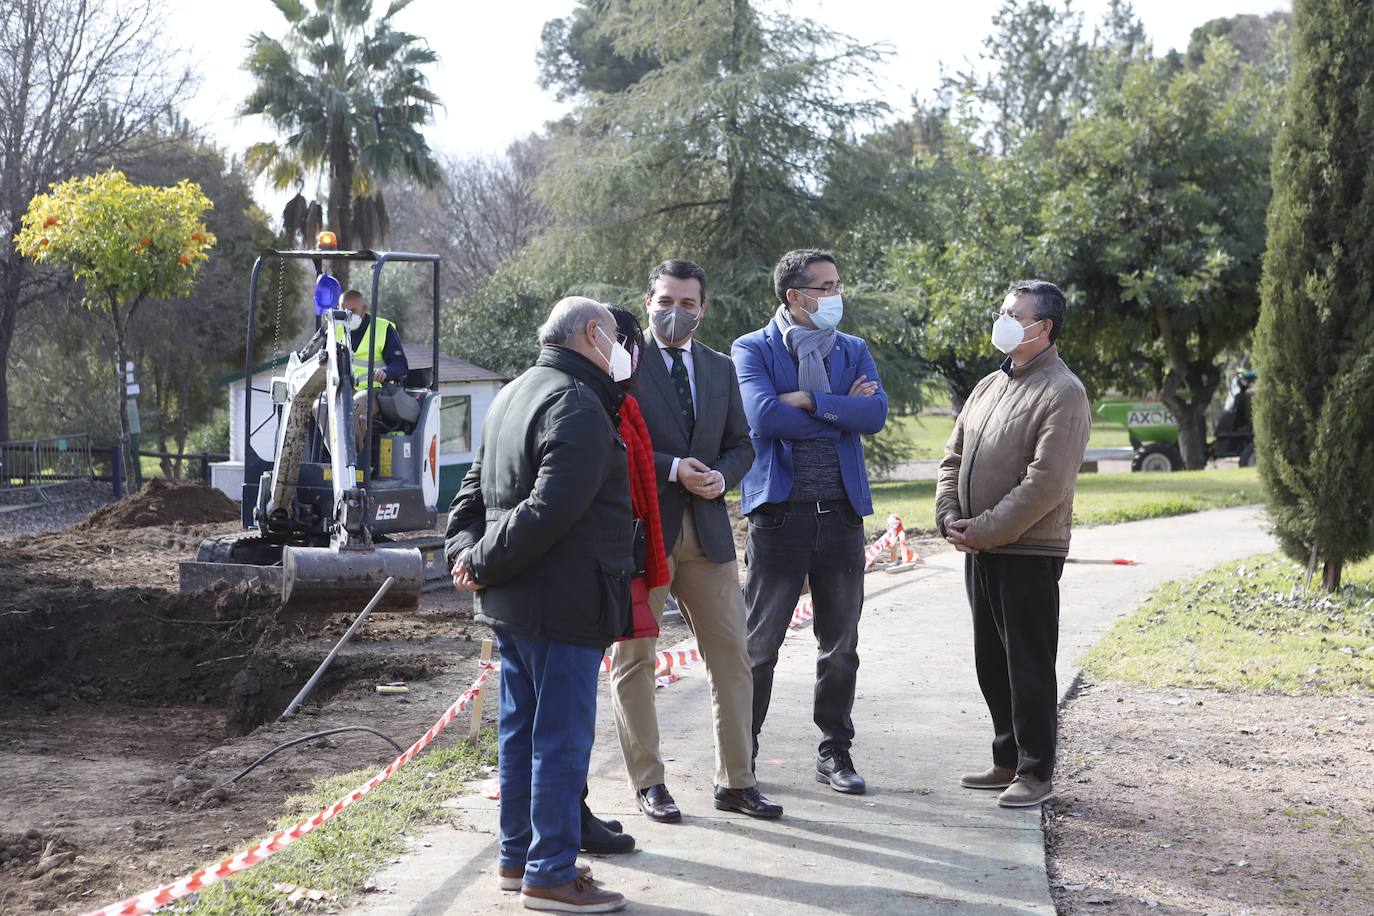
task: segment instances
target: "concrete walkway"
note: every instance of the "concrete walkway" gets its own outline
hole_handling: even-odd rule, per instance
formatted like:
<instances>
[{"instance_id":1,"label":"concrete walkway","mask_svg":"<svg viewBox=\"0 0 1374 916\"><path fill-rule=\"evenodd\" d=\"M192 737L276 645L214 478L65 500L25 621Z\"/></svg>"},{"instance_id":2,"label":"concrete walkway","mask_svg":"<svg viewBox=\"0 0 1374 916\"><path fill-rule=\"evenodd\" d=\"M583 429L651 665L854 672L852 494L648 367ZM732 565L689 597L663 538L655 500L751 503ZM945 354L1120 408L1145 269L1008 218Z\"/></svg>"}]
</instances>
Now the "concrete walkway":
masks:
<instances>
[{"instance_id":1,"label":"concrete walkway","mask_svg":"<svg viewBox=\"0 0 1374 916\"><path fill-rule=\"evenodd\" d=\"M699 665L657 696L669 785L685 814L681 824L658 826L637 813L624 774L604 686L591 774L591 804L601 816L621 818L640 845L635 854L591 860L597 880L627 896L633 913L805 914L810 913L1051 913L1039 812L999 809L994 794L959 789L957 774L989 763L990 726L972 668L970 618L963 590L961 554L937 554L924 570L869 576L862 629L854 756L871 789L864 797L843 796L814 781L815 728L810 719L815 647L809 627L790 635L781 657L757 769L762 790L787 809L780 822L761 822L712 809L712 753L707 685ZM1069 565L1062 579L1060 691L1072 682L1077 657L1160 582L1195 574L1216 563L1274 549L1257 508L1242 508L1076 531L1072 555L1085 558L1133 557L1140 567ZM517 896L495 890L496 803L473 795L453 800L457 822L416 837L413 850L376 877L381 890L348 912L361 916L522 912Z\"/></svg>"}]
</instances>

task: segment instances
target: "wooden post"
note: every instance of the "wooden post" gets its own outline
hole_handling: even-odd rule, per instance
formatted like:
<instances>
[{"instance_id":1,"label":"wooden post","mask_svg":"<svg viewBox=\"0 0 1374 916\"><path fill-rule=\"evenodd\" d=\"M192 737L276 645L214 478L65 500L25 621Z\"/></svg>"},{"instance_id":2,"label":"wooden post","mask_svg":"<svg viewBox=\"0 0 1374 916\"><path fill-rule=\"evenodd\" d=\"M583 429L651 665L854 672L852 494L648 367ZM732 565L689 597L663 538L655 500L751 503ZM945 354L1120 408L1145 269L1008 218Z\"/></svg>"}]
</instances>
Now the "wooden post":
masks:
<instances>
[{"instance_id":1,"label":"wooden post","mask_svg":"<svg viewBox=\"0 0 1374 916\"><path fill-rule=\"evenodd\" d=\"M478 691L471 706L471 718L467 740L470 745L476 745L482 721L486 683ZM493 641L489 638L483 640L480 657L483 662L489 662L492 657Z\"/></svg>"}]
</instances>

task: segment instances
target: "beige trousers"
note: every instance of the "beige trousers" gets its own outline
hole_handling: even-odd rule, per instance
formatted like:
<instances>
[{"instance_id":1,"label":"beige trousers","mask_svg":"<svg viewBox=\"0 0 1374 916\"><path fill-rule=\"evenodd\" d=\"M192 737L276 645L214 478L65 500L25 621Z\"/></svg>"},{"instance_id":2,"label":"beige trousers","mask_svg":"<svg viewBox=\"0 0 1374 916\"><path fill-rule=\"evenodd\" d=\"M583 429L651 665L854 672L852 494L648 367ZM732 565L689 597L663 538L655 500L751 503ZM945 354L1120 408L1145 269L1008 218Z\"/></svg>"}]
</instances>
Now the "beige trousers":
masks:
<instances>
[{"instance_id":1,"label":"beige trousers","mask_svg":"<svg viewBox=\"0 0 1374 916\"><path fill-rule=\"evenodd\" d=\"M363 447L366 438L368 390L364 389L353 394L352 416L355 440L355 453L361 463ZM328 403L323 395L317 401L313 409L314 417L321 431L326 450L329 451L330 439L328 432ZM379 413L379 404L374 400L371 413L375 418Z\"/></svg>"},{"instance_id":2,"label":"beige trousers","mask_svg":"<svg viewBox=\"0 0 1374 916\"><path fill-rule=\"evenodd\" d=\"M656 620L661 620L669 589L676 597L685 620L697 640L711 692L715 742L715 785L739 789L757 785L750 765L752 753L752 674L747 650L746 611L735 562L713 563L702 552L690 511L686 511L678 541L669 551L670 584L650 591L649 601ZM631 788L638 790L666 782L655 705L655 668L656 638L641 638L618 642L613 646L611 671L613 711Z\"/></svg>"}]
</instances>

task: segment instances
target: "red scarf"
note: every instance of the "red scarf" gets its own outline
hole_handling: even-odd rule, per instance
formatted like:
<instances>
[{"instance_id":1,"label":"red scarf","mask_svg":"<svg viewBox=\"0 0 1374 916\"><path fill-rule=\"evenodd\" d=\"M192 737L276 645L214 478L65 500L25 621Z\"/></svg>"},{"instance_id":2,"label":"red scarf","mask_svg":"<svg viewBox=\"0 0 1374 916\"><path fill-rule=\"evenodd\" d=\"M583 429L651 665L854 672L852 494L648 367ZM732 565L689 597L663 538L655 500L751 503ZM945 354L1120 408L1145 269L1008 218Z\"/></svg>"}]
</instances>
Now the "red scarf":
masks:
<instances>
[{"instance_id":1,"label":"red scarf","mask_svg":"<svg viewBox=\"0 0 1374 916\"><path fill-rule=\"evenodd\" d=\"M669 574L663 539L658 500L654 456L650 437L635 397L627 394L620 408L620 433L627 446L629 474L634 515L644 523L646 542L646 584L651 589L669 583Z\"/></svg>"}]
</instances>

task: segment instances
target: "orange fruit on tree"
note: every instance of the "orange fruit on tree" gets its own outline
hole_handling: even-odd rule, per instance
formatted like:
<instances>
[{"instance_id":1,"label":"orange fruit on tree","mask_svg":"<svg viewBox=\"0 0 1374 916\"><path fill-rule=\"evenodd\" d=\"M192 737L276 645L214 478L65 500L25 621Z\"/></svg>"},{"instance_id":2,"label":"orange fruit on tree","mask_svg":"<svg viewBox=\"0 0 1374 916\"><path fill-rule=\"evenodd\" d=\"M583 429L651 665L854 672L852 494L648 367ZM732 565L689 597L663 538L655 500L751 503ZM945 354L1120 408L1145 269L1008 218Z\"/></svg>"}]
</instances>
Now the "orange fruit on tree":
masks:
<instances>
[{"instance_id":1,"label":"orange fruit on tree","mask_svg":"<svg viewBox=\"0 0 1374 916\"><path fill-rule=\"evenodd\" d=\"M142 247L146 247L150 246L151 242L150 238L145 235L140 237L140 243Z\"/></svg>"},{"instance_id":2,"label":"orange fruit on tree","mask_svg":"<svg viewBox=\"0 0 1374 916\"><path fill-rule=\"evenodd\" d=\"M189 265L190 259L187 254L181 254L177 262L183 266Z\"/></svg>"},{"instance_id":3,"label":"orange fruit on tree","mask_svg":"<svg viewBox=\"0 0 1374 916\"><path fill-rule=\"evenodd\" d=\"M50 227L58 223L58 218L54 215L49 215L45 220L43 224L44 227Z\"/></svg>"}]
</instances>

